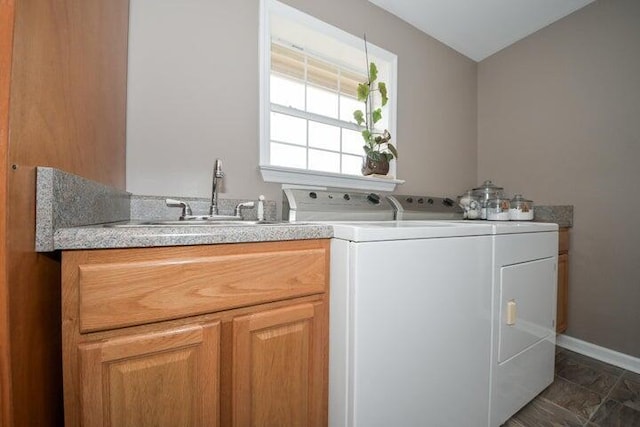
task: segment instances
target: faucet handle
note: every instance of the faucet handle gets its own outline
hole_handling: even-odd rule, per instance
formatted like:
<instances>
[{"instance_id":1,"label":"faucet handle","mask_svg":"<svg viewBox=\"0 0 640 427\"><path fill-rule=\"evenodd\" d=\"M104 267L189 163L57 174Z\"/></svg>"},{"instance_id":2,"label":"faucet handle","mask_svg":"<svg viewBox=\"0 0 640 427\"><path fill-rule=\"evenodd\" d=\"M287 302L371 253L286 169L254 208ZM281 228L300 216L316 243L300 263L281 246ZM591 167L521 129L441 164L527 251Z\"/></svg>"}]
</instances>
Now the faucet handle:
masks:
<instances>
[{"instance_id":1,"label":"faucet handle","mask_svg":"<svg viewBox=\"0 0 640 427\"><path fill-rule=\"evenodd\" d=\"M236 206L235 211L235 216L240 217L241 215L241 210L247 208L254 208L255 206L255 202L252 201L240 203Z\"/></svg>"},{"instance_id":2,"label":"faucet handle","mask_svg":"<svg viewBox=\"0 0 640 427\"><path fill-rule=\"evenodd\" d=\"M192 216L192 210L189 204L186 202L174 199L169 199L169 198L165 200L165 202L168 207L181 207L182 209L182 213L180 219L182 220L186 218L188 216Z\"/></svg>"}]
</instances>

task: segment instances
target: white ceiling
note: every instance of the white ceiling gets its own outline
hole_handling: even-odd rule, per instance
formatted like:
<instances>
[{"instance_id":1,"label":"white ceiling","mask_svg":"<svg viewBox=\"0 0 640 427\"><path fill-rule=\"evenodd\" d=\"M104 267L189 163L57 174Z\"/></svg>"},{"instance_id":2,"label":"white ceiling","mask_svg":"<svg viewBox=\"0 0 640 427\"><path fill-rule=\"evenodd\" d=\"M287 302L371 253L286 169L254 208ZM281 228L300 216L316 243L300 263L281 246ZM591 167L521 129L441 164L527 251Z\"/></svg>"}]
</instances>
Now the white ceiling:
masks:
<instances>
[{"instance_id":1,"label":"white ceiling","mask_svg":"<svg viewBox=\"0 0 640 427\"><path fill-rule=\"evenodd\" d=\"M424 32L475 61L480 61L536 31L585 6L595 0L368 0L404 20Z\"/></svg>"}]
</instances>

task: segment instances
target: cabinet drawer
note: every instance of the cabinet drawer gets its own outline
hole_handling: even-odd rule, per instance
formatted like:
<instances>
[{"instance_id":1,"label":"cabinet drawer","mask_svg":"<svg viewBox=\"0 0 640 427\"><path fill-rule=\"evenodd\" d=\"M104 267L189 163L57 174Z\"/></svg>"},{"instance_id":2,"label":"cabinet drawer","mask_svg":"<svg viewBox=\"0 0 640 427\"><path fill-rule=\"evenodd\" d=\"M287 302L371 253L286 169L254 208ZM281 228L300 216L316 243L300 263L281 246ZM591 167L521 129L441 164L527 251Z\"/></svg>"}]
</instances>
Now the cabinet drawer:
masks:
<instances>
[{"instance_id":1,"label":"cabinet drawer","mask_svg":"<svg viewBox=\"0 0 640 427\"><path fill-rule=\"evenodd\" d=\"M321 241L262 243L195 247L90 251L72 252L63 262L72 264L70 270L77 280L79 325L81 333L161 321L313 294L325 292L328 285L328 243Z\"/></svg>"}]
</instances>

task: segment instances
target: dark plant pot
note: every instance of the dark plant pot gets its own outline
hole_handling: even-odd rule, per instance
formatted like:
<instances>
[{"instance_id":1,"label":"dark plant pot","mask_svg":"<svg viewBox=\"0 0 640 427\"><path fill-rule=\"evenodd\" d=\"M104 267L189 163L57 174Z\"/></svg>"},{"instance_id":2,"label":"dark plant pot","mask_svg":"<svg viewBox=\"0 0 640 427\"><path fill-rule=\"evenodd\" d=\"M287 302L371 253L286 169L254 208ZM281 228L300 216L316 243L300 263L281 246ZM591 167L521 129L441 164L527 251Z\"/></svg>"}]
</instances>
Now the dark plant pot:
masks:
<instances>
[{"instance_id":1,"label":"dark plant pot","mask_svg":"<svg viewBox=\"0 0 640 427\"><path fill-rule=\"evenodd\" d=\"M366 176L373 174L383 175L387 175L389 171L389 161L385 158L378 160L374 160L367 156L363 161L362 169L361 170L363 175Z\"/></svg>"}]
</instances>

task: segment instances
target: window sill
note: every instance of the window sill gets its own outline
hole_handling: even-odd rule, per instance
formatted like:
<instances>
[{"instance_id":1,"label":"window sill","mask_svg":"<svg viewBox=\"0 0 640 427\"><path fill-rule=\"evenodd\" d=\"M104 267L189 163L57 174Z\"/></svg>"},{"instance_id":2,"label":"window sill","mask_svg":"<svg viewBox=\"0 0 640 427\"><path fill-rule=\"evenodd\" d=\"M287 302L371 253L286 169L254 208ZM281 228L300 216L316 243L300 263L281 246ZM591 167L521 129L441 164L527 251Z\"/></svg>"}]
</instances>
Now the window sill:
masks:
<instances>
[{"instance_id":1,"label":"window sill","mask_svg":"<svg viewBox=\"0 0 640 427\"><path fill-rule=\"evenodd\" d=\"M394 190L396 186L406 181L388 177L345 175L327 172L314 171L299 169L273 166L261 165L260 168L264 182L269 182L317 187L327 187L375 191L390 192Z\"/></svg>"}]
</instances>

